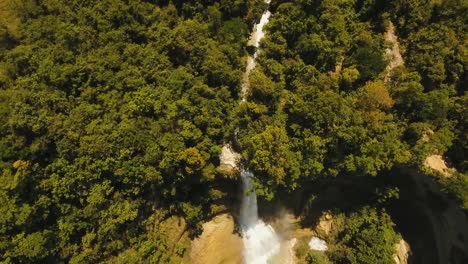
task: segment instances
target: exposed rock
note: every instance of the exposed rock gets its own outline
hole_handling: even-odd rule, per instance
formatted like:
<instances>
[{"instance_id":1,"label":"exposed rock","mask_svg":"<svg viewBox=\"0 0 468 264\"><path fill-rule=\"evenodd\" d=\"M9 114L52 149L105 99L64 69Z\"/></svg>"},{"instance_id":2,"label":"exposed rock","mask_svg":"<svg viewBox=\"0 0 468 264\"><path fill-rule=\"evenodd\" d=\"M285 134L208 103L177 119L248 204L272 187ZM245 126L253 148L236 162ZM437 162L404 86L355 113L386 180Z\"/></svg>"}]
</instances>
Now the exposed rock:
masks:
<instances>
[{"instance_id":1,"label":"exposed rock","mask_svg":"<svg viewBox=\"0 0 468 264\"><path fill-rule=\"evenodd\" d=\"M338 75L340 75L342 71L343 67L344 57L342 56L340 60L336 65L335 68L335 72L334 70L333 74Z\"/></svg>"},{"instance_id":2,"label":"exposed rock","mask_svg":"<svg viewBox=\"0 0 468 264\"><path fill-rule=\"evenodd\" d=\"M391 48L387 48L385 52L385 56L388 61L388 64L386 68L386 72L385 81L388 81L388 79L393 69L399 66L405 65L404 64L404 63L400 50L398 39L395 32L395 28L392 22L388 20L388 25L384 37L387 42L393 46Z\"/></svg>"},{"instance_id":3,"label":"exposed rock","mask_svg":"<svg viewBox=\"0 0 468 264\"><path fill-rule=\"evenodd\" d=\"M441 155L432 155L428 157L427 157L424 163L425 166L430 168L439 172L444 176L446 177L450 177L453 173L453 169L448 168L448 167L445 162L445 161Z\"/></svg>"},{"instance_id":4,"label":"exposed rock","mask_svg":"<svg viewBox=\"0 0 468 264\"><path fill-rule=\"evenodd\" d=\"M240 154L235 152L230 144L225 144L222 149L220 157L220 164L229 166L234 169L238 169L238 163L240 159Z\"/></svg>"},{"instance_id":5,"label":"exposed rock","mask_svg":"<svg viewBox=\"0 0 468 264\"><path fill-rule=\"evenodd\" d=\"M235 152L230 144L225 144L222 148L222 150L220 156L220 166L218 167L218 171L223 174L227 177L230 178L234 178L238 176L239 172L239 168L238 166L241 156L240 154Z\"/></svg>"},{"instance_id":6,"label":"exposed rock","mask_svg":"<svg viewBox=\"0 0 468 264\"><path fill-rule=\"evenodd\" d=\"M405 240L401 239L399 243L395 245L396 250L396 254L394 255L394 259L396 264L407 264L408 262L408 257L411 253L410 247L408 243Z\"/></svg>"},{"instance_id":7,"label":"exposed rock","mask_svg":"<svg viewBox=\"0 0 468 264\"><path fill-rule=\"evenodd\" d=\"M250 36L247 42L247 47L252 47L254 50L253 54L256 51L257 47L255 34L255 30Z\"/></svg>"},{"instance_id":8,"label":"exposed rock","mask_svg":"<svg viewBox=\"0 0 468 264\"><path fill-rule=\"evenodd\" d=\"M435 133L430 129L426 131L422 134L421 140L424 142L430 142L433 134Z\"/></svg>"},{"instance_id":9,"label":"exposed rock","mask_svg":"<svg viewBox=\"0 0 468 264\"><path fill-rule=\"evenodd\" d=\"M288 241L288 254L289 258L287 264L291 264L296 263L295 256L294 248L297 242L297 240L296 238L292 238L292 239Z\"/></svg>"},{"instance_id":10,"label":"exposed rock","mask_svg":"<svg viewBox=\"0 0 468 264\"><path fill-rule=\"evenodd\" d=\"M324 236L328 236L330 233L332 229L333 223L333 217L330 212L326 212L322 214L323 215L319 218L319 222L315 228L316 232L320 235Z\"/></svg>"},{"instance_id":11,"label":"exposed rock","mask_svg":"<svg viewBox=\"0 0 468 264\"><path fill-rule=\"evenodd\" d=\"M242 249L243 249L241 237L234 231L234 221L232 217L226 214L215 217L212 221L203 224L203 233L192 242L190 257L191 263L196 264L204 264L208 263L216 264L220 263L227 264L242 263Z\"/></svg>"}]
</instances>

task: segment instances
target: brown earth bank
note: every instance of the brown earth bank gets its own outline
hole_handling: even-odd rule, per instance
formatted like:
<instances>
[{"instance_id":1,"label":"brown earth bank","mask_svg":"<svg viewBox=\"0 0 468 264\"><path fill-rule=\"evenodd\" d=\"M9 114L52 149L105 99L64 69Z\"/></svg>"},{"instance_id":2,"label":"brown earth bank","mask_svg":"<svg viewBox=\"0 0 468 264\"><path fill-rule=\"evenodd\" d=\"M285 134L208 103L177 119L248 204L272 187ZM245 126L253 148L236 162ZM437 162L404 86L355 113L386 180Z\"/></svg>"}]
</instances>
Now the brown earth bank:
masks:
<instances>
[{"instance_id":1,"label":"brown earth bank","mask_svg":"<svg viewBox=\"0 0 468 264\"><path fill-rule=\"evenodd\" d=\"M203 231L201 235L192 241L190 252L190 263L197 264L231 264L242 263L242 240L238 233L235 230L235 225L233 217L227 214L223 214L217 216L207 223L203 224Z\"/></svg>"}]
</instances>

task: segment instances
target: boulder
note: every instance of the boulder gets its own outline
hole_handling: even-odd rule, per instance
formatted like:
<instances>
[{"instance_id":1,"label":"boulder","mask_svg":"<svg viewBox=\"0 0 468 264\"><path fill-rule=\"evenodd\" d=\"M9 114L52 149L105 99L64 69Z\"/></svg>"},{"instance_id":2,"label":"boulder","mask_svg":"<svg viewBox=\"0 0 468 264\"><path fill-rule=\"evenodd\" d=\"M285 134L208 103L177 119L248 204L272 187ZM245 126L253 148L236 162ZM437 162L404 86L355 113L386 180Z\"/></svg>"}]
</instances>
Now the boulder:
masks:
<instances>
[{"instance_id":1,"label":"boulder","mask_svg":"<svg viewBox=\"0 0 468 264\"><path fill-rule=\"evenodd\" d=\"M333 225L333 217L331 213L329 212L324 212L320 218L319 219L319 223L316 225L315 230L319 235L324 236L328 236L330 233L332 229Z\"/></svg>"},{"instance_id":2,"label":"boulder","mask_svg":"<svg viewBox=\"0 0 468 264\"><path fill-rule=\"evenodd\" d=\"M454 170L449 168L446 164L445 161L441 155L432 155L428 157L427 157L424 163L425 166L430 168L438 172L442 175L446 177L450 177L453 173Z\"/></svg>"},{"instance_id":3,"label":"boulder","mask_svg":"<svg viewBox=\"0 0 468 264\"><path fill-rule=\"evenodd\" d=\"M405 240L401 239L399 243L395 245L396 251L394 258L396 264L407 264L408 262L408 257L411 253L410 247L408 243Z\"/></svg>"},{"instance_id":4,"label":"boulder","mask_svg":"<svg viewBox=\"0 0 468 264\"><path fill-rule=\"evenodd\" d=\"M231 145L229 144L225 144L222 148L220 156L220 166L218 167L218 171L222 174L226 176L228 178L232 178L237 177L239 173L239 169L238 165L241 158L241 155L233 150Z\"/></svg>"}]
</instances>

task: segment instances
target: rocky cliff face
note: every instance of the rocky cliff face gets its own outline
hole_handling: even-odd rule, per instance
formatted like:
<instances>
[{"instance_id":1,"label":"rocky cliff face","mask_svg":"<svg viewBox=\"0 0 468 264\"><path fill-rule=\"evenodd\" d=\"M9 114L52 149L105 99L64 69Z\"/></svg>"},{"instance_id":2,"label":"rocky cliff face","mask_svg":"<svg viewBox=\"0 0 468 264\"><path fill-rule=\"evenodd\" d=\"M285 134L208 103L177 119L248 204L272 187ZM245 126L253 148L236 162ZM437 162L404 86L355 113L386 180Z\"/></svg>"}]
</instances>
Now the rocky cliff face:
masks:
<instances>
[{"instance_id":1,"label":"rocky cliff face","mask_svg":"<svg viewBox=\"0 0 468 264\"><path fill-rule=\"evenodd\" d=\"M468 263L468 221L467 217L457 204L450 200L441 192L438 185L428 176L413 171L407 170L406 171L395 173L399 179L398 187L400 188L400 199L391 207L392 216L396 218L397 225L405 239L411 247L412 254L408 258L408 263L432 263L436 264L455 263Z\"/></svg>"}]
</instances>

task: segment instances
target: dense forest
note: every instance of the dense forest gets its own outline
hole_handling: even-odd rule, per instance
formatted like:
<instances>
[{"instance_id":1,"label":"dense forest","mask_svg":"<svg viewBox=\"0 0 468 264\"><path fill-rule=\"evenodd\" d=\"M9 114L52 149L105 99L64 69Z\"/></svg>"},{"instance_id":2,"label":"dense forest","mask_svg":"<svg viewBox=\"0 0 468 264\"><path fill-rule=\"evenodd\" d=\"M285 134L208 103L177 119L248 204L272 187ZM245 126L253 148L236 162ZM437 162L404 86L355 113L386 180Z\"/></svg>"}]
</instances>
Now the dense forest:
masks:
<instances>
[{"instance_id":1,"label":"dense forest","mask_svg":"<svg viewBox=\"0 0 468 264\"><path fill-rule=\"evenodd\" d=\"M242 154L242 159L255 175L254 182L259 199L267 205L301 192L301 201L295 211L306 218L325 204L341 216L341 225L331 236L333 244L327 253L305 252L300 256L310 263L393 263L393 245L402 237L387 207L399 197L399 190L387 179L407 168L429 177L468 215L468 92L468 2L463 0L273 0L270 9L273 14L260 47L259 65L251 72L247 102L239 103L242 78L250 50L247 44L251 30L267 6L262 0L139 1L135 0L9 0L0 2L0 201L0 263L181 263L191 245L170 231L177 219L183 219L187 237L194 238L202 231L201 224L221 212L233 208L239 179L218 167L222 144L230 141ZM390 45L384 36L390 24L395 26L405 64L390 70L385 51ZM331 184L352 188L346 204L333 205L316 189ZM423 165L426 157L441 154L453 170L449 178Z\"/></svg>"}]
</instances>

